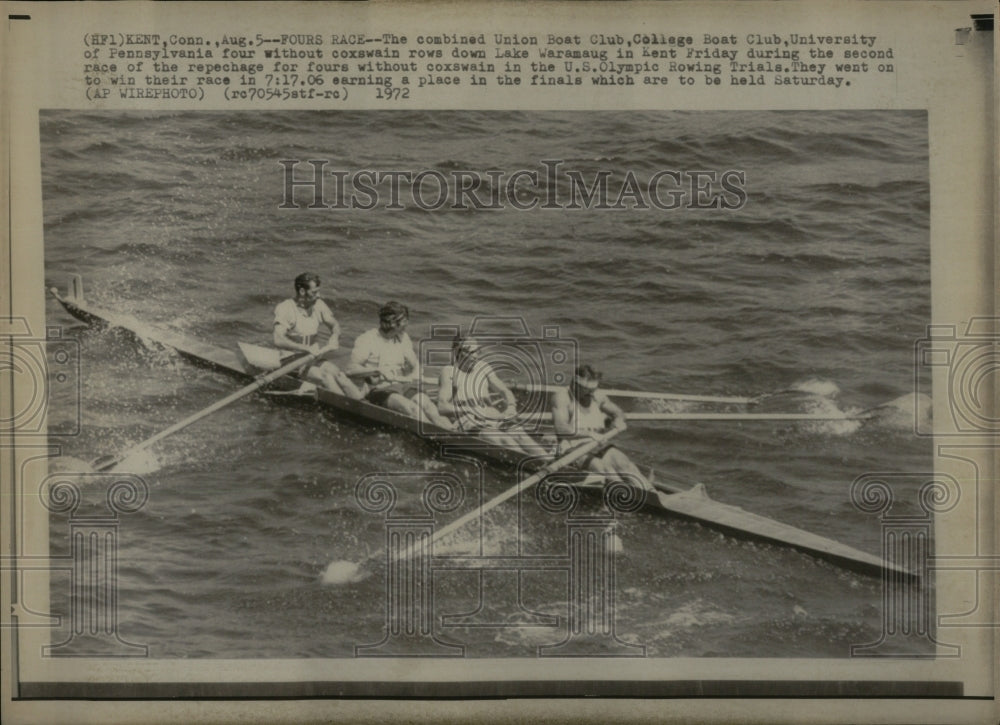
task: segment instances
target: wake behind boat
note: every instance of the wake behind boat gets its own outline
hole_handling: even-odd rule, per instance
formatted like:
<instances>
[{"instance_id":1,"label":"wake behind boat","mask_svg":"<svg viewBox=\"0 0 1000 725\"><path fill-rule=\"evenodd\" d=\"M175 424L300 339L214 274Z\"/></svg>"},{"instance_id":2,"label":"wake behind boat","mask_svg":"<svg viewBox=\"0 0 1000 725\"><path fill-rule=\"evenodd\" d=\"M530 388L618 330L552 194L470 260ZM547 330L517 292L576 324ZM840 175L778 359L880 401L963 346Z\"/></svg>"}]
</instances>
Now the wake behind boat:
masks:
<instances>
[{"instance_id":1,"label":"wake behind boat","mask_svg":"<svg viewBox=\"0 0 1000 725\"><path fill-rule=\"evenodd\" d=\"M688 519L741 538L762 541L787 547L830 561L849 569L875 575L885 572L897 576L916 576L901 567L832 539L711 499L702 484L662 480L653 482L657 491L646 496L644 510ZM145 344L171 349L191 364L226 374L245 384L259 382L259 362L260 346L243 346L243 352L204 343L176 333L153 329L138 322L89 305L85 302L79 277L74 277L71 294L64 297L55 289L50 290L54 297L71 316L92 326L117 328L130 333ZM442 449L458 450L508 466L526 466L535 470L548 462L550 457L506 448L489 439L445 429L362 399L354 399L317 385L310 403L343 417L369 425L377 425L432 441ZM274 382L289 392L299 388L302 381L288 376L279 376Z\"/></svg>"}]
</instances>

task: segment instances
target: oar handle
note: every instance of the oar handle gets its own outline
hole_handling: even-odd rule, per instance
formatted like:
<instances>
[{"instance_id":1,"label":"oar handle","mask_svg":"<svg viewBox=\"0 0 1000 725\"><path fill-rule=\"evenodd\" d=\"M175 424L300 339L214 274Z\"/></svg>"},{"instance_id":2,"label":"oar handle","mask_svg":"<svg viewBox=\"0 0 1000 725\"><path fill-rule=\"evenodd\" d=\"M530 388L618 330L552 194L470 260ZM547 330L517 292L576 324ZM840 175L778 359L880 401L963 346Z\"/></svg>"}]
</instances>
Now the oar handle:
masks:
<instances>
[{"instance_id":1,"label":"oar handle","mask_svg":"<svg viewBox=\"0 0 1000 725\"><path fill-rule=\"evenodd\" d=\"M382 374L376 367L371 369L367 369L348 371L344 371L348 377L353 379L358 378L362 379L370 376L374 374ZM438 386L440 380L436 377L430 376L422 376L406 382L434 387ZM397 381L386 378L390 382L399 382Z\"/></svg>"},{"instance_id":2,"label":"oar handle","mask_svg":"<svg viewBox=\"0 0 1000 725\"><path fill-rule=\"evenodd\" d=\"M360 369L349 369L344 371L347 376L353 378L362 378L376 374L384 375L379 368L362 368ZM419 381L427 385L438 385L438 378L431 376L422 376ZM416 378L411 382L418 382Z\"/></svg>"},{"instance_id":3,"label":"oar handle","mask_svg":"<svg viewBox=\"0 0 1000 725\"><path fill-rule=\"evenodd\" d=\"M323 349L316 352L299 357L277 369L257 378L250 384L160 432L107 461L95 466L96 471L109 470L130 456L183 429L235 401L248 395L279 378L305 366L314 361L327 350Z\"/></svg>"},{"instance_id":4,"label":"oar handle","mask_svg":"<svg viewBox=\"0 0 1000 725\"><path fill-rule=\"evenodd\" d=\"M551 462L535 473L491 500L463 516L434 533L428 545L431 545L497 506L512 497L521 493L542 480L547 476L570 465L594 450L604 445L620 432L621 428L615 428L610 431L574 448L559 458ZM414 552L412 547L404 552L403 559L408 558ZM370 559L378 557L382 552L377 552Z\"/></svg>"}]
</instances>

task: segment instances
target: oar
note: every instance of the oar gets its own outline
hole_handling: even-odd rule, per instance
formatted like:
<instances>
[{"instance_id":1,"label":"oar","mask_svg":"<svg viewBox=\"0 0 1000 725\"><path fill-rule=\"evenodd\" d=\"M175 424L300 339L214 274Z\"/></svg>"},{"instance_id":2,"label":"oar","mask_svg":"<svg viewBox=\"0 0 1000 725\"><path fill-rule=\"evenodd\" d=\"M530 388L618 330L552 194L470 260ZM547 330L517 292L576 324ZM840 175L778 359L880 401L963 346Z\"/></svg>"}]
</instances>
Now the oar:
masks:
<instances>
[{"instance_id":1,"label":"oar","mask_svg":"<svg viewBox=\"0 0 1000 725\"><path fill-rule=\"evenodd\" d=\"M868 420L874 416L866 411L856 415L820 413L692 413L688 412L666 413L636 412L624 414L627 421L666 421L683 420L696 421L700 420L711 421L841 421ZM542 412L530 417L541 420L551 420L552 414L548 412Z\"/></svg>"},{"instance_id":2,"label":"oar","mask_svg":"<svg viewBox=\"0 0 1000 725\"><path fill-rule=\"evenodd\" d=\"M371 368L369 369L359 369L351 371L344 371L348 377L362 379L380 372L377 368ZM415 379L401 382L414 383L421 383L425 386L429 386L434 387L438 386L439 380L437 377L429 376L422 376L418 379ZM400 381L386 379L390 382L398 382Z\"/></svg>"},{"instance_id":3,"label":"oar","mask_svg":"<svg viewBox=\"0 0 1000 725\"><path fill-rule=\"evenodd\" d=\"M92 462L92 466L97 472L109 470L119 464L127 458L169 436L234 402L250 394L277 379L307 365L315 360L327 350L324 348L317 352L304 355L267 374L257 378L250 384L160 432L120 454L103 456Z\"/></svg>"},{"instance_id":4,"label":"oar","mask_svg":"<svg viewBox=\"0 0 1000 725\"><path fill-rule=\"evenodd\" d=\"M609 396L613 397L643 399L654 399L743 405L758 405L764 401L781 395L794 394L799 396L820 397L829 397L822 394L793 388L786 388L767 393L763 393L753 397L730 397L664 393L607 389L602 388Z\"/></svg>"},{"instance_id":5,"label":"oar","mask_svg":"<svg viewBox=\"0 0 1000 725\"><path fill-rule=\"evenodd\" d=\"M431 546L436 542L492 509L510 498L521 493L541 481L547 476L568 466L607 442L621 431L616 428L573 449L506 491L434 533L427 546ZM337 584L360 580L362 564L379 558L384 554L384 550L378 550L359 564L348 562L334 562L329 565L324 576L324 583ZM412 547L404 551L402 559L409 558L415 552Z\"/></svg>"},{"instance_id":6,"label":"oar","mask_svg":"<svg viewBox=\"0 0 1000 725\"><path fill-rule=\"evenodd\" d=\"M615 389L602 389L606 394L612 397L642 399L655 399L694 402L700 402L742 405L751 405L757 403L761 397L767 397L767 394L753 398L743 397L708 396L704 395L664 393Z\"/></svg>"},{"instance_id":7,"label":"oar","mask_svg":"<svg viewBox=\"0 0 1000 725\"><path fill-rule=\"evenodd\" d=\"M730 404L736 404L745 405L754 404L768 394L752 398L742 397L709 396L703 395L667 393L640 391L633 391L618 389L607 389L602 387L601 390L611 397L645 399L653 399ZM521 383L513 383L510 387L530 392L537 391L551 392L566 386L561 386L541 384L533 385Z\"/></svg>"},{"instance_id":8,"label":"oar","mask_svg":"<svg viewBox=\"0 0 1000 725\"><path fill-rule=\"evenodd\" d=\"M626 419L630 421L656 421L687 420L696 421L700 420L711 421L858 421L871 419L871 415L862 414L852 415L821 413L673 413L640 413L626 413Z\"/></svg>"}]
</instances>

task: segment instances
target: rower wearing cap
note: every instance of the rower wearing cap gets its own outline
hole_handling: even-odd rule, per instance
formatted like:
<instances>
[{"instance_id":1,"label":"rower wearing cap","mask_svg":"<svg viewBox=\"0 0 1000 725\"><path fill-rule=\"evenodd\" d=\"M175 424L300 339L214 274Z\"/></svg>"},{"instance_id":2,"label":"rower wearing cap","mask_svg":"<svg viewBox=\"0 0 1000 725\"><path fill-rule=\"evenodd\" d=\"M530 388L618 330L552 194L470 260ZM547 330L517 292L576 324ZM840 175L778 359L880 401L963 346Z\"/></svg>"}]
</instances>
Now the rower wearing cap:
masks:
<instances>
[{"instance_id":1,"label":"rower wearing cap","mask_svg":"<svg viewBox=\"0 0 1000 725\"><path fill-rule=\"evenodd\" d=\"M360 335L355 342L347 375L364 380L365 397L368 401L415 418L422 418L442 428L450 429L454 427L450 420L442 416L431 399L419 390L415 383L420 379L420 367L412 342L405 330L409 320L408 307L392 300L379 309L379 326Z\"/></svg>"},{"instance_id":2,"label":"rower wearing cap","mask_svg":"<svg viewBox=\"0 0 1000 725\"><path fill-rule=\"evenodd\" d=\"M568 387L558 389L553 393L551 407L555 431L560 440L559 455L586 441L614 429L626 430L625 413L599 389L601 375L589 365L582 365L576 369L575 377ZM582 461L590 471L607 476L620 476L623 480L651 490L652 486L626 454L612 444L598 449Z\"/></svg>"},{"instance_id":3,"label":"rower wearing cap","mask_svg":"<svg viewBox=\"0 0 1000 725\"><path fill-rule=\"evenodd\" d=\"M441 413L454 417L457 428L467 433L484 434L499 445L525 453L540 446L535 440L512 424L517 414L515 396L508 386L502 381L488 361L481 358L481 346L475 338L456 336L452 345L452 364L442 367L439 377L438 409ZM501 397L504 401L503 410L496 407Z\"/></svg>"},{"instance_id":4,"label":"rower wearing cap","mask_svg":"<svg viewBox=\"0 0 1000 725\"><path fill-rule=\"evenodd\" d=\"M329 307L319 296L320 279L318 275L306 272L297 276L294 281L295 297L281 302L275 307L273 342L279 349L312 353L333 351L339 348L340 326ZM322 386L336 393L357 399L362 397L362 392L334 363L321 357L299 374L302 379ZM330 337L323 349L316 341L321 323L330 329Z\"/></svg>"}]
</instances>

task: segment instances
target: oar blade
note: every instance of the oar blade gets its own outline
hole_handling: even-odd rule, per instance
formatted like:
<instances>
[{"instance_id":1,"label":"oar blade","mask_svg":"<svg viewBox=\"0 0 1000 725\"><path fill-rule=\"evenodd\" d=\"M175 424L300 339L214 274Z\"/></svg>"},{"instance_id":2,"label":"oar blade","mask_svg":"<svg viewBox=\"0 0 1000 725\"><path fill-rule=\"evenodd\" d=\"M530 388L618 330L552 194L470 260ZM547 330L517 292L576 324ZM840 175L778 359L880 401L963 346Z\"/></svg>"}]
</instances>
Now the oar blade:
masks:
<instances>
[{"instance_id":1,"label":"oar blade","mask_svg":"<svg viewBox=\"0 0 1000 725\"><path fill-rule=\"evenodd\" d=\"M149 473L158 468L159 464L155 457L146 452L153 444L201 420L209 415L258 390L276 379L310 363L320 355L321 351L313 353L303 353L276 370L257 378L253 382L138 444L119 456L103 456L94 462L95 471L105 471L120 466L128 461L129 472L140 473Z\"/></svg>"},{"instance_id":2,"label":"oar blade","mask_svg":"<svg viewBox=\"0 0 1000 725\"><path fill-rule=\"evenodd\" d=\"M122 471L139 475L151 473L159 469L162 465L160 459L148 449L137 449L123 456L106 455L94 460L90 465L95 472L109 472Z\"/></svg>"},{"instance_id":3,"label":"oar blade","mask_svg":"<svg viewBox=\"0 0 1000 725\"><path fill-rule=\"evenodd\" d=\"M91 461L90 466L94 471L99 472L108 471L116 466L119 461L118 457L114 455L103 455Z\"/></svg>"}]
</instances>

